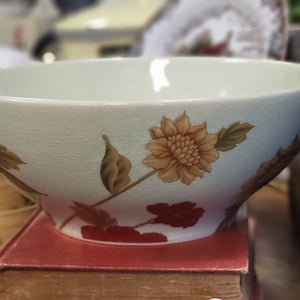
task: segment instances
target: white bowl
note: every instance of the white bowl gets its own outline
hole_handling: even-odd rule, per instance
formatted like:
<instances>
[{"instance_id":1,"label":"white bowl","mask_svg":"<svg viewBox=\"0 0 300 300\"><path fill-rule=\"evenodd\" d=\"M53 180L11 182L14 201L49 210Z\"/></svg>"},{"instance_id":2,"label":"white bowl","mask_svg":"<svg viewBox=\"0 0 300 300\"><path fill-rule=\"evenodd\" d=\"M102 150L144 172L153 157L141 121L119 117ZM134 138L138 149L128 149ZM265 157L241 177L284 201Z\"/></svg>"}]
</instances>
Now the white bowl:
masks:
<instances>
[{"instance_id":1,"label":"white bowl","mask_svg":"<svg viewBox=\"0 0 300 300\"><path fill-rule=\"evenodd\" d=\"M228 226L232 221L239 207L254 192L274 177L284 168L299 149L300 107L300 66L295 64L258 60L210 58L164 58L158 59L119 59L65 62L49 65L33 65L0 70L0 171L27 196L40 201L59 229L70 236L107 243L134 244L173 243L202 238Z\"/></svg>"}]
</instances>

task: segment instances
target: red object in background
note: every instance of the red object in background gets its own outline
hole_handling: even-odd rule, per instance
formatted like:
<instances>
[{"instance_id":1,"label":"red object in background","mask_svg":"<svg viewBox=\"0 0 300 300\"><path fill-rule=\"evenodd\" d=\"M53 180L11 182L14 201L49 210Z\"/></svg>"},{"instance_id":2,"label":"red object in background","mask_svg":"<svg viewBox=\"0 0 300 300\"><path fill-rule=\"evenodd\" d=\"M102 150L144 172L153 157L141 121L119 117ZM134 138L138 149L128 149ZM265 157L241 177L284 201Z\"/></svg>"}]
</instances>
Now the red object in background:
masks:
<instances>
[{"instance_id":1,"label":"red object in background","mask_svg":"<svg viewBox=\"0 0 300 300\"><path fill-rule=\"evenodd\" d=\"M87 242L74 239L62 234L55 229L45 213L41 211L7 244L0 254L0 268L46 269L87 270L160 271L214 272L246 273L248 269L248 250L247 225L245 221L235 224L232 228L209 237L193 241L175 244L168 244L145 246L127 246L109 245Z\"/></svg>"},{"instance_id":2,"label":"red object in background","mask_svg":"<svg viewBox=\"0 0 300 300\"><path fill-rule=\"evenodd\" d=\"M227 40L226 42L220 43L216 45L213 45L201 50L197 53L200 56L219 56L223 54L226 50L228 46Z\"/></svg>"},{"instance_id":3,"label":"red object in background","mask_svg":"<svg viewBox=\"0 0 300 300\"><path fill-rule=\"evenodd\" d=\"M17 25L14 30L13 35L13 46L17 48L21 48L23 44L23 32L24 30L23 25Z\"/></svg>"}]
</instances>

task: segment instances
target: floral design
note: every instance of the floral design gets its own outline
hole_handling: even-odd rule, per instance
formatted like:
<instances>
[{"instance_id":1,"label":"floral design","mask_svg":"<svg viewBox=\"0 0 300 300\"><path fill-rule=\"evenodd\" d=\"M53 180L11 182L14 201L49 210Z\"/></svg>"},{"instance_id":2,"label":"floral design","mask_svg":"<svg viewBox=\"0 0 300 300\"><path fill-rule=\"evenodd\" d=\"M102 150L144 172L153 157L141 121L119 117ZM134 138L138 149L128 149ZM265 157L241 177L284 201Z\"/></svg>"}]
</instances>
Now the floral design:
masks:
<instances>
[{"instance_id":1,"label":"floral design","mask_svg":"<svg viewBox=\"0 0 300 300\"><path fill-rule=\"evenodd\" d=\"M184 112L173 121L163 116L161 120L161 125L151 127L149 131L152 139L144 147L151 152L142 162L153 170L131 183L129 174L132 167L131 162L114 147L107 136L103 135L106 148L100 169L100 177L104 186L110 195L92 204L86 204L75 201L72 207L74 213L66 218L58 227L61 231L71 220L77 217L89 225L81 226L81 233L84 238L102 241L129 243L143 243L168 242L167 237L160 233L154 232L140 234L136 229L146 225L161 224L177 227L187 228L196 225L205 212L205 209L192 202L186 201L170 205L166 203L158 203L147 206L147 211L156 216L134 226L121 226L116 218L110 216L109 212L96 208L117 197L156 174L165 183L180 181L186 185L190 185L197 177L202 178L205 172L211 172L211 166L219 157L219 152L230 151L247 138L247 133L253 128L252 124L236 122L222 128L216 134L207 132L207 122L192 126L189 117Z\"/></svg>"},{"instance_id":2,"label":"floral design","mask_svg":"<svg viewBox=\"0 0 300 300\"><path fill-rule=\"evenodd\" d=\"M152 139L144 147L151 152L142 162L152 170L132 183L129 176L132 166L131 162L114 147L107 136L103 135L106 148L100 169L100 177L104 186L110 195L93 204L88 204L75 201L70 208L75 212L68 217L58 226L60 230L77 216L81 220L87 224L81 227L81 234L83 238L100 241L127 243L156 243L167 242L168 238L164 234L156 232L139 233L136 229L146 225L161 224L184 228L195 226L206 210L192 202L186 201L174 204L158 203L146 206L147 211L155 216L134 226L121 226L116 218L111 216L109 212L97 207L117 197L156 174L163 182L168 183L179 181L186 185L190 185L197 177L202 178L205 172L211 172L211 166L219 157L221 152L231 151L247 139L247 133L255 127L249 123L236 122L222 128L216 134L207 132L207 122L192 126L189 117L184 112L173 121L163 116L160 126L154 126L149 129ZM261 164L256 174L242 185L240 192L233 196L232 203L225 211L226 215L216 231L222 230L231 224L239 208L248 198L252 194L271 180L286 166L300 149L300 142L298 134L287 149L279 149L272 159ZM7 170L11 169L18 170L20 165L25 163L22 159L0 144L0 173L2 173L20 189L30 194L48 196L31 188Z\"/></svg>"},{"instance_id":3,"label":"floral design","mask_svg":"<svg viewBox=\"0 0 300 300\"><path fill-rule=\"evenodd\" d=\"M158 223L165 224L169 225L173 227L181 227L185 228L187 227L194 226L198 221L205 211L202 207L195 208L196 204L191 202L186 201L181 203L170 205L166 203L160 203L152 205L147 205L147 210L152 213L157 215L157 218L152 219L152 223Z\"/></svg>"},{"instance_id":4,"label":"floral design","mask_svg":"<svg viewBox=\"0 0 300 300\"><path fill-rule=\"evenodd\" d=\"M194 226L205 211L203 208L199 207L195 208L196 203L186 201L181 203L174 204L170 206L166 203L160 203L147 206L147 210L151 213L156 214L157 218L152 218L147 221L132 227L126 226L119 226L116 219L111 217L106 211L94 208L84 203L74 202L73 210L75 210L78 218L94 226L87 225L81 227L81 233L84 238L102 241L136 243L144 243L167 242L167 237L160 233L153 232L140 234L136 229L137 228L149 224L165 224L174 227L182 227L184 228Z\"/></svg>"},{"instance_id":5,"label":"floral design","mask_svg":"<svg viewBox=\"0 0 300 300\"><path fill-rule=\"evenodd\" d=\"M76 212L78 217L89 224L94 225L97 227L102 228L106 228L109 226L118 224L116 219L111 217L106 211L99 209L94 208L84 203L81 203L74 201L74 207L70 207Z\"/></svg>"},{"instance_id":6,"label":"floral design","mask_svg":"<svg viewBox=\"0 0 300 300\"><path fill-rule=\"evenodd\" d=\"M150 150L152 153L145 158L143 162L146 165L158 171L159 178L166 182L174 182L180 179L184 184L188 185L198 177L203 178L203 172L210 172L211 168L210 164L216 161L220 155L214 147L218 139L218 135L208 133L206 122L192 127L190 121L185 112L173 121L164 117L161 119L161 127L155 126L150 129L152 140L146 145L146 149Z\"/></svg>"},{"instance_id":7,"label":"floral design","mask_svg":"<svg viewBox=\"0 0 300 300\"><path fill-rule=\"evenodd\" d=\"M154 232L141 234L138 231L131 227L125 226L111 226L106 229L86 225L81 227L81 233L84 238L93 240L111 242L134 243L152 243L167 242L167 238L164 234Z\"/></svg>"}]
</instances>

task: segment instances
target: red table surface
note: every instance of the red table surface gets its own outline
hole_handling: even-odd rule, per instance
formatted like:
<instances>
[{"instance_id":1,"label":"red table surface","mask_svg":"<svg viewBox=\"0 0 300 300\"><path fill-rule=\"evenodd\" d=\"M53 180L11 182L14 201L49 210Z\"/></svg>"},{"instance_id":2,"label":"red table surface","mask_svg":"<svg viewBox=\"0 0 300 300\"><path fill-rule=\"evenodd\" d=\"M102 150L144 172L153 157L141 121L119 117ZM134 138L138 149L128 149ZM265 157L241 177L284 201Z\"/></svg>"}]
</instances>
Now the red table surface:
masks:
<instances>
[{"instance_id":1,"label":"red table surface","mask_svg":"<svg viewBox=\"0 0 300 300\"><path fill-rule=\"evenodd\" d=\"M44 212L40 210L32 219L6 246L0 254L0 269L9 268L41 269L80 270L141 271L174 271L203 272L221 272L244 273L248 272L248 243L247 224L245 220L237 223L229 229L209 237L193 241L175 244L144 246L122 246L99 244L77 240L62 234L56 230Z\"/></svg>"}]
</instances>

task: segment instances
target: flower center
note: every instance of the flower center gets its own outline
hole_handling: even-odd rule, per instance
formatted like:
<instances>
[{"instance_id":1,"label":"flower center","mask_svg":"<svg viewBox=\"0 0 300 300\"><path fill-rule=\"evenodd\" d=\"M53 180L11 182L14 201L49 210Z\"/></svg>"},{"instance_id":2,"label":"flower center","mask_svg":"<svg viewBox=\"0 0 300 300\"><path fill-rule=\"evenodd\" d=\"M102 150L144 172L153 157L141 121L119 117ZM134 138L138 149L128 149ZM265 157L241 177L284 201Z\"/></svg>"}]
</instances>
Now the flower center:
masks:
<instances>
[{"instance_id":1,"label":"flower center","mask_svg":"<svg viewBox=\"0 0 300 300\"><path fill-rule=\"evenodd\" d=\"M194 141L189 135L185 135L177 134L178 135L169 136L168 139L168 146L170 151L178 161L182 164L186 166L191 166L196 165L198 164L201 157L200 155L198 146L196 145Z\"/></svg>"}]
</instances>

